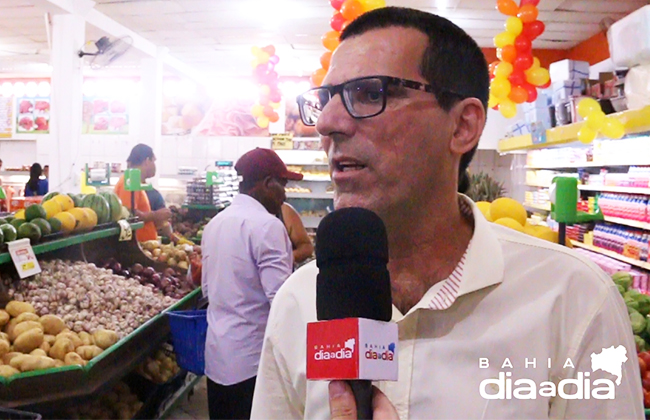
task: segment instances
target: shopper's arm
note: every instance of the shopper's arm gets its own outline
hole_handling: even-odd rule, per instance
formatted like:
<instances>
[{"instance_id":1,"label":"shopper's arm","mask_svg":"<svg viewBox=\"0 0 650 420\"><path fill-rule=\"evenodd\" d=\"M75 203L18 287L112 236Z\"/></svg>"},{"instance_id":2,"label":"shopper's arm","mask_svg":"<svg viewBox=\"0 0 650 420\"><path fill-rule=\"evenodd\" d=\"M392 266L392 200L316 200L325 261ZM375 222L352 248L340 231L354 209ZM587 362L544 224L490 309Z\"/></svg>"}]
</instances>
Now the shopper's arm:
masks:
<instances>
[{"instance_id":1,"label":"shopper's arm","mask_svg":"<svg viewBox=\"0 0 650 420\"><path fill-rule=\"evenodd\" d=\"M313 255L314 249L311 239L310 239L299 215L293 207L286 202L283 206L283 218L286 225L292 227L288 229L290 238L294 248L293 253L294 262L297 264L301 263Z\"/></svg>"},{"instance_id":2,"label":"shopper's arm","mask_svg":"<svg viewBox=\"0 0 650 420\"><path fill-rule=\"evenodd\" d=\"M157 225L163 223L171 218L171 212L168 208L163 208L155 211L145 212L136 209L135 214L146 223L148 222L152 222Z\"/></svg>"},{"instance_id":3,"label":"shopper's arm","mask_svg":"<svg viewBox=\"0 0 650 420\"><path fill-rule=\"evenodd\" d=\"M252 239L254 256L256 262L261 283L268 300L272 301L277 291L292 272L292 255L290 254L291 246L284 226L279 219L270 219Z\"/></svg>"}]
</instances>

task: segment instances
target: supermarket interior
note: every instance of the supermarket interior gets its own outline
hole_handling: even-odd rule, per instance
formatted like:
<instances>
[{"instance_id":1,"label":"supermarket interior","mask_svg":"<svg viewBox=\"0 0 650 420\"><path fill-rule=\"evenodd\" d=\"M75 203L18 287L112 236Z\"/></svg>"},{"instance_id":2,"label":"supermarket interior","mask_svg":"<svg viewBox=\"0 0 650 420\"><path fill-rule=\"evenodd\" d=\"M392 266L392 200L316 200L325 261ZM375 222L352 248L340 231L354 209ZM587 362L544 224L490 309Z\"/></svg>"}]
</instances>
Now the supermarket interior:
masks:
<instances>
[{"instance_id":1,"label":"supermarket interior","mask_svg":"<svg viewBox=\"0 0 650 420\"><path fill-rule=\"evenodd\" d=\"M358 116L354 97L372 85L350 83L342 64L335 68L337 48L365 35L338 36L358 19L394 5L445 17L470 35L483 53L489 74L486 122L467 172L470 181L463 193L475 203L475 215L497 232L513 229L522 244L547 244L584 262L615 287L618 309L627 307L621 335L630 339L623 372L634 372L637 394L625 400L650 417L650 3L641 0L0 0L0 309L0 419L194 419L217 418L215 395L246 377L225 383L215 371L218 350L208 349L217 314L245 319L219 323L248 323L263 306L263 321L248 338L261 334L250 352L259 358L273 294L268 278L232 269L252 282L229 302L223 280L212 288L225 291L215 305L206 260L233 253L239 242L213 233L228 230L209 223L253 197L269 211L260 216L241 210L236 217L270 217L286 226L288 273L313 270L318 227L341 204L335 174L341 163L332 164L328 153L345 137L318 133L327 124L315 122L328 104L344 103L347 118L360 126L393 112L392 82L412 96L439 91L426 76L416 83L399 74L361 73L382 84L383 108ZM626 412L595 406L584 412L564 406L531 416L529 411L492 411L431 411L429 418L509 417L626 418ZM285 205L274 210L247 185L249 171L281 171ZM305 385L286 371L282 393L301 395L287 415L323 417L330 413L310 409ZM418 418L416 405L426 394L397 401L389 394L400 418ZM441 303L443 313L458 311L467 290L452 285L452 300ZM244 293L260 293L264 303L253 308L236 304ZM280 418L282 411L258 411L268 398L254 403L253 418ZM609 380L618 376L591 355L591 368ZM465 256L458 255L447 276L462 275ZM241 330L225 333L224 344L245 338ZM351 176L364 165L354 162L338 174ZM258 148L274 150L271 158L256 155ZM242 224L240 235L262 234ZM550 375L548 380L560 387L562 377ZM253 153L253 164L237 165ZM443 395L430 400L445 405ZM428 165L439 165L433 155Z\"/></svg>"}]
</instances>

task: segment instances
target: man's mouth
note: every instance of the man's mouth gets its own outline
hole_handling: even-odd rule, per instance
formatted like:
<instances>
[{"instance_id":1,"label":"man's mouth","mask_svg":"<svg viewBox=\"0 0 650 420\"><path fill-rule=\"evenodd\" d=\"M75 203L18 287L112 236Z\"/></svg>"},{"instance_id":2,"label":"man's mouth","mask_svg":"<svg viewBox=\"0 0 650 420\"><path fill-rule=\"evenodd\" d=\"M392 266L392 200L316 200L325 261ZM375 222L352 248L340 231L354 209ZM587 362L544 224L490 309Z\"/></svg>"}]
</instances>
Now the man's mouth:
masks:
<instances>
[{"instance_id":1,"label":"man's mouth","mask_svg":"<svg viewBox=\"0 0 650 420\"><path fill-rule=\"evenodd\" d=\"M366 168L366 166L357 161L349 160L343 160L335 162L335 169L342 172L347 172L358 171Z\"/></svg>"}]
</instances>

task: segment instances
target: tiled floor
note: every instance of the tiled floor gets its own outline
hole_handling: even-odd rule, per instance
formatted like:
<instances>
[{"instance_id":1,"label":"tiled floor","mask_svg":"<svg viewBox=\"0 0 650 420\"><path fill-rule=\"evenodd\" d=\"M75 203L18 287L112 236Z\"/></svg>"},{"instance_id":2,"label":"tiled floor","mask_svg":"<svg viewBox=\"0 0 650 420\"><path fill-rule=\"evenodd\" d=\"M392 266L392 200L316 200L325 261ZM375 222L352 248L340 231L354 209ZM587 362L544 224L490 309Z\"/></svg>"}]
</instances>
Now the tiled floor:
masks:
<instances>
[{"instance_id":1,"label":"tiled floor","mask_svg":"<svg viewBox=\"0 0 650 420\"><path fill-rule=\"evenodd\" d=\"M194 391L192 395L188 394L170 414L166 419L175 420L202 420L209 419L208 406L206 377L205 376L194 386Z\"/></svg>"}]
</instances>

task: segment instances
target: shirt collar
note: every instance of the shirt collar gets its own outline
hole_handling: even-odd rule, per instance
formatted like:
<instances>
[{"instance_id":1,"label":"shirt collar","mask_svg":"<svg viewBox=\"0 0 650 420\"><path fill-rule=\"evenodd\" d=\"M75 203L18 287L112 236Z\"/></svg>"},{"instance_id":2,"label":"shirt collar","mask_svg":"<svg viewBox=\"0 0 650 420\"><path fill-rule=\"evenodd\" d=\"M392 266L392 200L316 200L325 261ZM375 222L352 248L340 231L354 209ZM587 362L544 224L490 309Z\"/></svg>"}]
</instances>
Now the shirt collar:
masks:
<instances>
[{"instance_id":1,"label":"shirt collar","mask_svg":"<svg viewBox=\"0 0 650 420\"><path fill-rule=\"evenodd\" d=\"M270 214L266 208L256 199L246 194L238 193L233 199L231 206L244 206L253 208L257 211L261 211L265 213Z\"/></svg>"}]
</instances>

